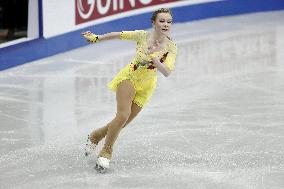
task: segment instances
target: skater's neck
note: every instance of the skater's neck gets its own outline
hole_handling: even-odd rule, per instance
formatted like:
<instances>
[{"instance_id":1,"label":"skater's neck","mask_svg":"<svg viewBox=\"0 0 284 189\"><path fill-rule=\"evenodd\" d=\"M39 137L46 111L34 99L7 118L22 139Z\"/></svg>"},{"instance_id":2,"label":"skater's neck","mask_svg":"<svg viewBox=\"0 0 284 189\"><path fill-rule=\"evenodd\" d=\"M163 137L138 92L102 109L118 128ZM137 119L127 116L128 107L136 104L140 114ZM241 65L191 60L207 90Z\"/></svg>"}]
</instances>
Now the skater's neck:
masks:
<instances>
[{"instance_id":1,"label":"skater's neck","mask_svg":"<svg viewBox=\"0 0 284 189\"><path fill-rule=\"evenodd\" d=\"M151 35L152 41L159 41L161 43L165 42L165 41L168 37L166 35L159 33L158 32L154 30L151 34L150 37Z\"/></svg>"}]
</instances>

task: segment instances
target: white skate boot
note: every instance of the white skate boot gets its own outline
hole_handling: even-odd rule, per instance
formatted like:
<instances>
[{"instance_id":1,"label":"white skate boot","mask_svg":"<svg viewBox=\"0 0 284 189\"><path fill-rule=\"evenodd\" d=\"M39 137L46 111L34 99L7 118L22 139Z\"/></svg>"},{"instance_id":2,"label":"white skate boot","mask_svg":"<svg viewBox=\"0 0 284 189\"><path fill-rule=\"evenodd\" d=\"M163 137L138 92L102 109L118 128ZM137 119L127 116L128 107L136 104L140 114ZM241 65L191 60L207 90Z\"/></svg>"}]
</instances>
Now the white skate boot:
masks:
<instances>
[{"instance_id":1,"label":"white skate boot","mask_svg":"<svg viewBox=\"0 0 284 189\"><path fill-rule=\"evenodd\" d=\"M95 167L96 170L101 173L105 173L108 168L109 170L109 166L110 160L106 158L102 157L98 157L97 160Z\"/></svg>"},{"instance_id":2,"label":"white skate boot","mask_svg":"<svg viewBox=\"0 0 284 189\"><path fill-rule=\"evenodd\" d=\"M105 173L109 168L110 161L112 156L112 148L109 146L104 146L99 155L96 162L95 168L98 172L103 173Z\"/></svg>"},{"instance_id":3,"label":"white skate boot","mask_svg":"<svg viewBox=\"0 0 284 189\"><path fill-rule=\"evenodd\" d=\"M86 142L85 151L85 156L90 156L90 155L95 153L95 150L97 146L97 144L91 142L90 139L90 135L88 135L87 144Z\"/></svg>"}]
</instances>

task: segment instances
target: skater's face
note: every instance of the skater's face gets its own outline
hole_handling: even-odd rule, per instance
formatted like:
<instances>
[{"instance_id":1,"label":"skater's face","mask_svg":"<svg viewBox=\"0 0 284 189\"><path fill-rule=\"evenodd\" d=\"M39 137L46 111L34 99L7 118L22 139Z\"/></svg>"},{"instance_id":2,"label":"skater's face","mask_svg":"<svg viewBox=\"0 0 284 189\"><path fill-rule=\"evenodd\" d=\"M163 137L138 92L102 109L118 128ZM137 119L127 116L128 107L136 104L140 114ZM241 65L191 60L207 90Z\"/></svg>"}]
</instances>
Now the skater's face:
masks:
<instances>
[{"instance_id":1,"label":"skater's face","mask_svg":"<svg viewBox=\"0 0 284 189\"><path fill-rule=\"evenodd\" d=\"M171 14L167 13L159 13L156 18L157 19L153 22L153 26L155 30L155 31L161 34L167 35L167 36L169 35L172 23L172 18Z\"/></svg>"}]
</instances>

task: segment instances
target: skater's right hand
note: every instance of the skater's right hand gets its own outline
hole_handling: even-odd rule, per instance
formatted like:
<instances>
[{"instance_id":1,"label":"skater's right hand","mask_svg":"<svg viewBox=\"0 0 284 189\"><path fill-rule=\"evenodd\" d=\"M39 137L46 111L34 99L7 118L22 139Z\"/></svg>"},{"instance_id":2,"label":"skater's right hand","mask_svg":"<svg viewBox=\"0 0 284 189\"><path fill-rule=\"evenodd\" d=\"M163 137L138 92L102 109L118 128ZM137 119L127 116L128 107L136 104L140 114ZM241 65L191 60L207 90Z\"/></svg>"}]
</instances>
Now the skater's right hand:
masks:
<instances>
[{"instance_id":1,"label":"skater's right hand","mask_svg":"<svg viewBox=\"0 0 284 189\"><path fill-rule=\"evenodd\" d=\"M93 32L87 31L85 32L84 33L83 31L82 36L87 39L87 41L91 43L95 43L99 42L99 38L98 35L91 33Z\"/></svg>"}]
</instances>

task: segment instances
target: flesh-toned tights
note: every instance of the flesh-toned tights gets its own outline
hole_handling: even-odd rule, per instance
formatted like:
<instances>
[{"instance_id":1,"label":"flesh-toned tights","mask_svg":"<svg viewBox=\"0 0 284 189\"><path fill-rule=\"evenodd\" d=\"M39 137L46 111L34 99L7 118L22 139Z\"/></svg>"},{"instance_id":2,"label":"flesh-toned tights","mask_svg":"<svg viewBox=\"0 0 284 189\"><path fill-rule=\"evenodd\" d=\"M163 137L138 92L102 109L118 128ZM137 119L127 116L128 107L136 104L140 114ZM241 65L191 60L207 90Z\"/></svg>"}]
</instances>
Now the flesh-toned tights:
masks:
<instances>
[{"instance_id":1,"label":"flesh-toned tights","mask_svg":"<svg viewBox=\"0 0 284 189\"><path fill-rule=\"evenodd\" d=\"M138 114L141 110L142 108L135 104L133 101L135 94L135 90L132 84L129 80L124 80L119 84L116 92L117 110L116 116L113 119L113 120L103 127L95 130L90 134L90 138L91 142L96 143L96 144L102 139L106 136L106 138L104 146L102 150L99 155L107 158L111 159L112 148L121 130L129 124Z\"/></svg>"}]
</instances>

